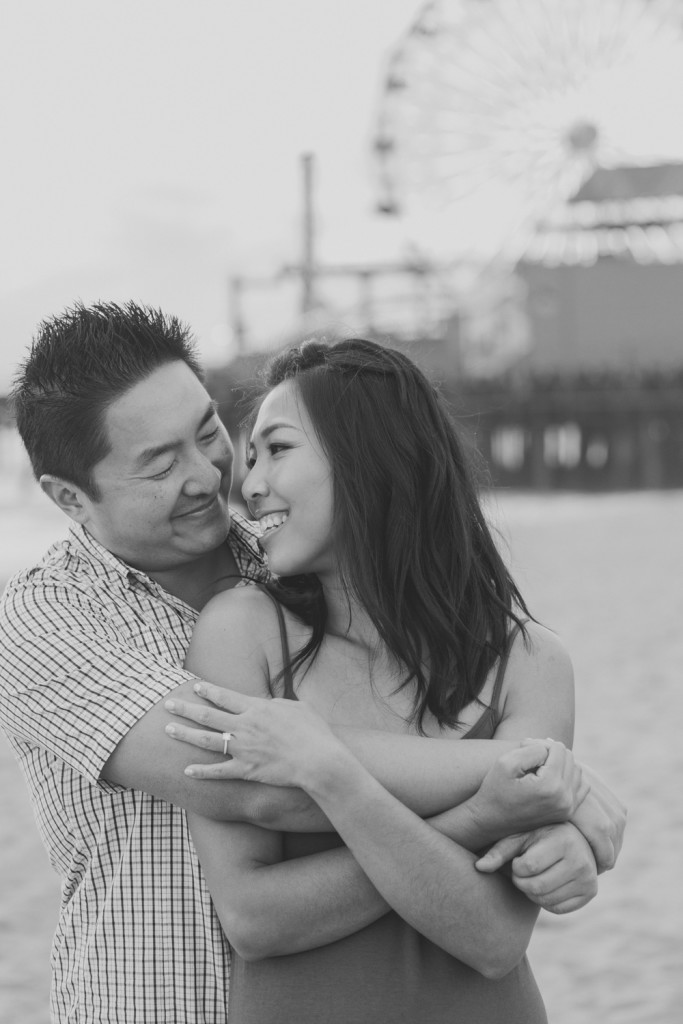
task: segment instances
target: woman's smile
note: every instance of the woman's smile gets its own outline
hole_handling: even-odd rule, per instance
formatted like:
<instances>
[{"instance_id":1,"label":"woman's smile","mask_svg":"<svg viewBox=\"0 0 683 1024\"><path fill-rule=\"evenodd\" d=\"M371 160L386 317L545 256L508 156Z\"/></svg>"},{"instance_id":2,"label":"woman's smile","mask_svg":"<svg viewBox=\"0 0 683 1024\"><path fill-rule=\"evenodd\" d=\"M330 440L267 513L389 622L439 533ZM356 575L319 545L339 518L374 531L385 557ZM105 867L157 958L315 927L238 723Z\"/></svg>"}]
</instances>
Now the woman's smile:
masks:
<instances>
[{"instance_id":1,"label":"woman's smile","mask_svg":"<svg viewBox=\"0 0 683 1024\"><path fill-rule=\"evenodd\" d=\"M289 513L279 511L261 515L258 520L261 532L261 539L271 535L282 527L289 517Z\"/></svg>"},{"instance_id":2,"label":"woman's smile","mask_svg":"<svg viewBox=\"0 0 683 1024\"><path fill-rule=\"evenodd\" d=\"M332 473L329 462L295 386L288 382L273 390L261 404L249 445L249 471L243 485L243 495L260 528L262 545L267 552L270 570L280 577L335 569ZM284 544L269 543L286 525L287 533Z\"/></svg>"}]
</instances>

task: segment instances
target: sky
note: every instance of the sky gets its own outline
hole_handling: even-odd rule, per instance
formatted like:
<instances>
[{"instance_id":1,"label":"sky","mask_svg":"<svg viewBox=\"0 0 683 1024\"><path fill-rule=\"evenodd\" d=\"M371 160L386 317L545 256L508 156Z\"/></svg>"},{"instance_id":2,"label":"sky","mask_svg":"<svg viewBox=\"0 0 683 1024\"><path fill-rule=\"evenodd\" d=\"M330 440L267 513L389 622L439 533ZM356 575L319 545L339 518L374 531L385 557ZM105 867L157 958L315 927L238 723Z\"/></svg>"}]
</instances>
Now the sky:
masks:
<instances>
[{"instance_id":1,"label":"sky","mask_svg":"<svg viewBox=\"0 0 683 1024\"><path fill-rule=\"evenodd\" d=\"M421 6L418 0L56 0L3 0L0 15L0 324L0 394L5 392L40 320L75 302L135 299L174 312L192 325L207 363L223 360L233 354L228 281L236 273L265 278L302 258L302 153L314 152L318 256L336 262L399 258L406 244L398 224L375 214L378 190L370 151L388 55ZM287 329L288 306L255 289L250 311L253 334L267 337Z\"/></svg>"},{"instance_id":2,"label":"sky","mask_svg":"<svg viewBox=\"0 0 683 1024\"><path fill-rule=\"evenodd\" d=\"M261 347L286 341L296 326L302 282L290 275L276 286L260 287L303 258L303 153L314 153L315 256L320 264L397 262L416 253L463 262L458 244L491 255L510 243L517 259L536 220L561 195L571 195L593 167L683 158L683 37L679 29L682 0L503 0L489 4L460 0L446 2L456 29L410 51L410 88L399 93L403 189L405 217L389 219L376 213L381 190L372 148L380 112L387 110L385 84L391 56L424 5L420 0L0 0L0 394L5 393L40 321L76 302L136 300L178 315L194 329L205 363L227 362L236 352L229 281L238 274L250 281L245 302L248 346ZM417 280L399 279L384 299L399 316L426 317ZM350 284L312 326L349 329ZM461 308L474 294L467 273L458 284L449 279L443 294ZM567 143L574 131L589 126L598 140L585 151Z\"/></svg>"}]
</instances>

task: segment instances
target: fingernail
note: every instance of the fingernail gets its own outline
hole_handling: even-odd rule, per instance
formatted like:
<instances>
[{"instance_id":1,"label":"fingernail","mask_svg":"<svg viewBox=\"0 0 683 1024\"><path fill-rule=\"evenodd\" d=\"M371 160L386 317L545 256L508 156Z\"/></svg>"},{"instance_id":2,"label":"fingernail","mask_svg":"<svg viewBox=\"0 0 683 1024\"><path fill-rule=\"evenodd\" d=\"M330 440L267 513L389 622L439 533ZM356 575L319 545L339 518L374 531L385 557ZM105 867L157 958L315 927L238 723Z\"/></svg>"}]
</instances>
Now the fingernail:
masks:
<instances>
[{"instance_id":1,"label":"fingernail","mask_svg":"<svg viewBox=\"0 0 683 1024\"><path fill-rule=\"evenodd\" d=\"M192 766L187 766L184 772L187 776L193 777L196 775L196 771L194 767Z\"/></svg>"},{"instance_id":2,"label":"fingernail","mask_svg":"<svg viewBox=\"0 0 683 1024\"><path fill-rule=\"evenodd\" d=\"M203 689L201 685L202 684L196 684L193 686L193 690L196 694L201 695L203 694Z\"/></svg>"},{"instance_id":3,"label":"fingernail","mask_svg":"<svg viewBox=\"0 0 683 1024\"><path fill-rule=\"evenodd\" d=\"M170 712L174 712L176 708L176 704L174 700L169 700L165 702L165 708Z\"/></svg>"},{"instance_id":4,"label":"fingernail","mask_svg":"<svg viewBox=\"0 0 683 1024\"><path fill-rule=\"evenodd\" d=\"M176 734L176 727L172 724L165 726L165 730L168 735L173 736Z\"/></svg>"}]
</instances>

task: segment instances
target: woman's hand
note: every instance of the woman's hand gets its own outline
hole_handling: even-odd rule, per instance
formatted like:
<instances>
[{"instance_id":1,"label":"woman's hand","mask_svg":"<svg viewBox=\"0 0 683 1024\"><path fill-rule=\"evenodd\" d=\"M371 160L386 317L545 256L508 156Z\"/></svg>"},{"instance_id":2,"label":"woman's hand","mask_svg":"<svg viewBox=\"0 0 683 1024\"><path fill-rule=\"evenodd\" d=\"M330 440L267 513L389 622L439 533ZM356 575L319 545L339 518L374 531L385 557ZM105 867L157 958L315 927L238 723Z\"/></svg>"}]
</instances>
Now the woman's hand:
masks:
<instances>
[{"instance_id":1,"label":"woman's hand","mask_svg":"<svg viewBox=\"0 0 683 1024\"><path fill-rule=\"evenodd\" d=\"M169 712L205 727L198 729L178 723L167 726L166 731L171 737L202 748L225 753L230 759L214 765L190 765L185 772L195 778L256 781L281 786L293 786L306 789L315 776L333 769L340 758L353 757L346 747L339 741L323 718L304 702L253 697L207 683L197 683L194 688L195 693L218 706L200 705L177 700L166 701L165 707Z\"/></svg>"},{"instance_id":2,"label":"woman's hand","mask_svg":"<svg viewBox=\"0 0 683 1024\"><path fill-rule=\"evenodd\" d=\"M569 820L588 794L590 787L583 779L581 769L575 762L571 752L561 743L551 740L526 740L519 747L500 756L485 777L477 793L472 799L472 810L478 821L499 835L507 830L517 832L531 830L548 824Z\"/></svg>"}]
</instances>

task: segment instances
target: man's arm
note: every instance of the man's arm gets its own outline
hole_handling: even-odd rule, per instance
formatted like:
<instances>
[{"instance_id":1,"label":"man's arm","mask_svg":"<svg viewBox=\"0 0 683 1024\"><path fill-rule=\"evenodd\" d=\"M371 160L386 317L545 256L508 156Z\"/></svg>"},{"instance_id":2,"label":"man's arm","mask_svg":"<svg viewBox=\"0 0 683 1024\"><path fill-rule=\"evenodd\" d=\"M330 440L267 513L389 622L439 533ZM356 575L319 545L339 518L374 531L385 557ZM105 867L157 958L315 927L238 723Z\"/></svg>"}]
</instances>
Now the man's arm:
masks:
<instances>
[{"instance_id":1,"label":"man's arm","mask_svg":"<svg viewBox=\"0 0 683 1024\"><path fill-rule=\"evenodd\" d=\"M226 762L221 752L199 749L174 742L164 730L175 720L166 708L169 701L195 705L200 725L202 712L210 714L208 706L193 691L198 677L188 675L188 679L169 691L168 696L147 709L120 740L103 767L102 778L126 788L141 790L203 816L217 820L251 822L280 831L332 831L332 827L320 808L302 791L247 782L222 780L221 765ZM339 728L337 732L362 763L398 799L423 817L437 814L464 801L475 792L498 756L517 745L511 741L476 740L464 742L396 735L369 730ZM191 777L184 773L189 764L205 766L206 775Z\"/></svg>"},{"instance_id":2,"label":"man's arm","mask_svg":"<svg viewBox=\"0 0 683 1024\"><path fill-rule=\"evenodd\" d=\"M533 639L531 652L518 641L510 657L508 673L517 677L510 691L524 689L524 698L509 702L504 715L505 734L490 740L446 740L337 727L335 731L361 763L393 796L424 818L445 811L473 795L500 754L512 749L525 736L552 736L570 745L573 728L573 689L570 663L559 642L547 631L539 628ZM190 668L223 687L254 694L254 667L270 648L280 652L279 627L270 600L258 591L242 590L223 593L206 607L194 632L188 663ZM151 780L136 785L132 778L155 770L148 762L148 744L163 758L168 768L155 772L154 787L169 785L164 777L192 760L176 753L174 765L170 766L168 750L160 743L160 734L170 721L163 706L151 708L124 740L107 769L119 783L147 789ZM264 803L275 802L272 814L261 808L260 824L289 831L327 830L331 826L320 812L304 810L304 820L280 815L277 793L264 795ZM184 785L174 801L209 818L230 819L235 815L221 811L219 792L209 790L201 797L198 785ZM221 780L223 758L208 745L194 761L206 766L195 773L194 780ZM220 712L192 696L196 724L222 731ZM177 706L183 700L188 688L171 695ZM260 664L260 671L267 673L267 665Z\"/></svg>"},{"instance_id":3,"label":"man's arm","mask_svg":"<svg viewBox=\"0 0 683 1024\"><path fill-rule=\"evenodd\" d=\"M253 821L271 828L301 831L330 830L331 826L315 803L300 791L241 783L228 785L191 779L184 770L192 762L216 763L222 758L208 750L199 752L173 742L163 729L172 720L163 704L170 694L197 703L192 687L198 677L132 642L103 605L69 579L24 588L6 599L0 632L0 712L6 730L50 751L94 784L112 784L143 791L195 812L221 820ZM420 794L412 789L411 773L421 777L420 789L428 795L431 783L438 787L444 767L439 741L428 741L435 758L429 765L412 744L404 751L397 736L394 743L386 744L385 776L396 773L396 795L404 794L408 803L416 795L415 809L420 812ZM422 813L445 808L464 791L475 789L489 764L488 757L477 766L474 778L460 780L452 764L452 784L437 803L427 796ZM370 733L354 738L359 747L364 745L370 758L381 762L374 749L378 737Z\"/></svg>"},{"instance_id":4,"label":"man's arm","mask_svg":"<svg viewBox=\"0 0 683 1024\"><path fill-rule=\"evenodd\" d=\"M508 700L502 724L493 740L448 740L386 733L339 726L334 731L385 789L420 816L427 817L448 810L473 795L500 754L513 749L524 736L552 736L570 745L573 728L573 696L571 666L561 647L548 631L538 630L531 653L518 641L510 658L509 671L520 679L510 690L524 689L523 696ZM249 692L254 658L272 640L279 650L279 630L269 600L258 592L248 595L241 591L237 612L245 615L252 627L236 620L236 593L228 592L205 610L193 638L194 659L188 663L198 672L223 687ZM147 742L159 748L159 732L169 721L163 708L155 707L136 728L140 736L135 745L144 750ZM303 822L280 816L274 808L270 826L289 831L329 830L329 825L323 815L306 812ZM215 781L226 776L222 766L229 763L207 744L195 762L201 761L205 767L196 772L194 778ZM220 711L192 697L196 724L219 731L227 727L222 724ZM193 803L190 808L208 817L225 818L219 809ZM240 659L240 647L245 648L244 632L253 637L255 620L259 622L259 631ZM274 618L271 630L263 625L268 613ZM146 771L144 754L135 771ZM170 696L179 707L182 692ZM259 823L267 826L269 814L264 812ZM131 749L128 761L133 764L136 752ZM278 801L276 792L264 799ZM228 667L227 651L234 652ZM253 598L254 608L244 609ZM190 797L198 791L184 789ZM154 784L164 785L161 777Z\"/></svg>"},{"instance_id":5,"label":"man's arm","mask_svg":"<svg viewBox=\"0 0 683 1024\"><path fill-rule=\"evenodd\" d=\"M184 770L195 761L208 766L222 762L222 756L209 750L199 750L190 755L189 748L173 742L164 730L173 719L166 710L163 699L147 709L120 740L102 768L102 778L125 788L143 791L202 816L215 820L251 822L276 830L288 822L297 826L296 831L328 831L332 828L313 801L300 790L263 786L256 783L238 781L228 784L218 781L192 779ZM187 673L188 679L169 691L169 696L196 704L198 700L192 689L198 678Z\"/></svg>"},{"instance_id":6,"label":"man's arm","mask_svg":"<svg viewBox=\"0 0 683 1024\"><path fill-rule=\"evenodd\" d=\"M230 816L258 820L264 803L264 788L245 783L235 786L199 786L183 773L189 758L165 735L163 726L169 719L162 702L173 691L195 700L191 687L196 678L173 660L173 648L164 659L132 640L129 620L135 618L134 612L100 600L91 579L59 571L37 572L8 586L0 605L0 719L7 732L48 751L93 784L107 788L112 784L145 791L184 806L192 804ZM277 800L294 808L312 803L300 793L277 792ZM182 636L175 649L182 656Z\"/></svg>"},{"instance_id":7,"label":"man's arm","mask_svg":"<svg viewBox=\"0 0 683 1024\"><path fill-rule=\"evenodd\" d=\"M143 790L214 820L253 821L263 826L288 831L328 831L331 827L325 816L310 799L295 791L240 789L233 784L220 786L210 775L213 770L219 779L221 756L206 746L199 755L169 739L164 729L172 720L161 700L139 716L108 759L103 771L104 778L126 787ZM489 741L449 742L348 729L342 731L350 748L389 791L418 814L429 815L453 806L474 792L500 752L512 744L497 746ZM266 694L270 668L281 656L279 625L271 600L255 587L224 592L206 606L195 629L187 663L192 672L238 691ZM169 697L177 703L188 700L198 711L203 707L207 723L212 710L194 695L190 681L184 681ZM185 776L185 768L193 761L205 765L207 782Z\"/></svg>"},{"instance_id":8,"label":"man's arm","mask_svg":"<svg viewBox=\"0 0 683 1024\"><path fill-rule=\"evenodd\" d=\"M190 762L216 763L222 759L209 751L198 752L171 741L163 730L169 718L162 704L170 692L196 701L192 688L195 676L135 645L117 629L111 615L77 580L34 577L29 584L7 590L3 599L0 650L0 715L7 731L49 750L95 784L117 784L151 793L176 804L219 819L257 822L271 828L304 831L327 830L331 826L320 810L303 792L240 782L227 784L190 779L183 771ZM450 743L349 730L347 741L361 761L413 809L424 815L442 810L475 791L496 753L491 742ZM456 789L440 790L444 780Z\"/></svg>"},{"instance_id":9,"label":"man's arm","mask_svg":"<svg viewBox=\"0 0 683 1024\"><path fill-rule=\"evenodd\" d=\"M8 731L49 750L95 784L115 784L152 793L168 801L218 819L254 821L269 827L302 831L330 829L329 823L317 806L301 792L241 783L221 784L188 778L183 771L190 762L219 763L220 756L207 750L198 753L170 740L163 728L171 720L162 704L170 693L196 702L192 687L196 676L134 644L85 586L80 589L73 580L32 580L31 585L6 594L2 610L0 676L3 724ZM365 733L349 731L349 746L392 792L419 813L425 815L446 809L475 790L498 753L489 741L458 743Z\"/></svg>"}]
</instances>

